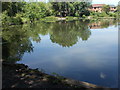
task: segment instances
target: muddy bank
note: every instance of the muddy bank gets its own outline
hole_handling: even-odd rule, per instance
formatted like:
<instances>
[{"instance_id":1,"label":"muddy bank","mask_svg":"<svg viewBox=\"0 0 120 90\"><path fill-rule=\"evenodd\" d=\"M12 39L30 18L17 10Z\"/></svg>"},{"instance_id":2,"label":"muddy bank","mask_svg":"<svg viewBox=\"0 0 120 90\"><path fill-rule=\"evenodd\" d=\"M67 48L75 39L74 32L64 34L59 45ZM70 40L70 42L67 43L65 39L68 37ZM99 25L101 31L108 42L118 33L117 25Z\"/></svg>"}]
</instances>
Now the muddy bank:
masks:
<instances>
[{"instance_id":1,"label":"muddy bank","mask_svg":"<svg viewBox=\"0 0 120 90\"><path fill-rule=\"evenodd\" d=\"M31 69L27 66L23 64L15 64L3 63L2 66L2 71L3 77L2 84L3 82L2 86L3 90L5 88L101 88L103 87L96 86L96 85L85 82L78 81L58 76L52 76L39 71L36 69Z\"/></svg>"}]
</instances>

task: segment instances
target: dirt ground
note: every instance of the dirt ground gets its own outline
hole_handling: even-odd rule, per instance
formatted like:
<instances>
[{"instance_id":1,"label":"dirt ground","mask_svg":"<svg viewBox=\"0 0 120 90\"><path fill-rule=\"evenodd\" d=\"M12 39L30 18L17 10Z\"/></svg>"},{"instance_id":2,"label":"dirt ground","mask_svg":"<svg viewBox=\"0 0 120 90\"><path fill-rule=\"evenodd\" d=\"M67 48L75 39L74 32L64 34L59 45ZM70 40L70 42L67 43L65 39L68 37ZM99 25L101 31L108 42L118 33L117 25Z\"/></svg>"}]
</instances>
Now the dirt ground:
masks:
<instances>
[{"instance_id":1,"label":"dirt ground","mask_svg":"<svg viewBox=\"0 0 120 90\"><path fill-rule=\"evenodd\" d=\"M59 76L52 76L39 71L37 69L33 69L27 68L29 67L23 64L13 64L3 63L2 66L2 86L3 90L5 88L80 88L84 89L91 88L101 88L101 89L103 88L98 86L85 82L78 81L70 79L69 79Z\"/></svg>"}]
</instances>

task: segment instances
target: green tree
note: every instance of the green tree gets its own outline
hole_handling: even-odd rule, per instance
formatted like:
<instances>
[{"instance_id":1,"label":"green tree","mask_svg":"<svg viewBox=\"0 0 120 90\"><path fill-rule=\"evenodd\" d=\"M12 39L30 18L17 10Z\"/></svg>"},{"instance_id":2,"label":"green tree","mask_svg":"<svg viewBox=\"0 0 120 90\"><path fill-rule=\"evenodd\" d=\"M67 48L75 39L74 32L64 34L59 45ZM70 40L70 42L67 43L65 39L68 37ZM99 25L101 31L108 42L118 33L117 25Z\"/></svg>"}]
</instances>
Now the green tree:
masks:
<instances>
[{"instance_id":1,"label":"green tree","mask_svg":"<svg viewBox=\"0 0 120 90\"><path fill-rule=\"evenodd\" d=\"M25 17L30 19L31 22L35 20L38 20L46 16L49 16L51 12L49 8L50 5L50 3L48 7L47 5L49 4L46 5L45 3L41 2L35 2L37 3L33 2L31 3L27 3L24 7L25 14L24 12Z\"/></svg>"},{"instance_id":2,"label":"green tree","mask_svg":"<svg viewBox=\"0 0 120 90\"><path fill-rule=\"evenodd\" d=\"M120 21L120 0L117 7L118 18Z\"/></svg>"},{"instance_id":3,"label":"green tree","mask_svg":"<svg viewBox=\"0 0 120 90\"><path fill-rule=\"evenodd\" d=\"M103 8L102 8L105 13L108 14L110 10L110 6L108 5L104 5Z\"/></svg>"},{"instance_id":4,"label":"green tree","mask_svg":"<svg viewBox=\"0 0 120 90\"><path fill-rule=\"evenodd\" d=\"M90 13L88 10L88 7L90 7L90 3L84 2L52 2L51 5L52 3L52 7L56 16L63 16L61 17L70 16L80 16L80 17L84 15L88 16Z\"/></svg>"},{"instance_id":5,"label":"green tree","mask_svg":"<svg viewBox=\"0 0 120 90\"><path fill-rule=\"evenodd\" d=\"M15 16L17 12L18 13L24 11L22 10L24 5L25 5L25 2L2 2L2 12L7 11L9 17L10 16Z\"/></svg>"}]
</instances>

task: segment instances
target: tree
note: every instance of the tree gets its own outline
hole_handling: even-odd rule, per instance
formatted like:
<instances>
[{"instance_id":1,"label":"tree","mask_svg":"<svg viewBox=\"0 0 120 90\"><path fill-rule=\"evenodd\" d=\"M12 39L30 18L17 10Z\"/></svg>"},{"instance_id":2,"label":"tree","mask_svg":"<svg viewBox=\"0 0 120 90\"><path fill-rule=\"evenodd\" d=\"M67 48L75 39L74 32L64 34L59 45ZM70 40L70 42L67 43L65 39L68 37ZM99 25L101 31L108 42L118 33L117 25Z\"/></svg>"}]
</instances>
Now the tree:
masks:
<instances>
[{"instance_id":1,"label":"tree","mask_svg":"<svg viewBox=\"0 0 120 90\"><path fill-rule=\"evenodd\" d=\"M120 0L117 7L118 17L119 20L120 18Z\"/></svg>"},{"instance_id":2,"label":"tree","mask_svg":"<svg viewBox=\"0 0 120 90\"><path fill-rule=\"evenodd\" d=\"M90 13L88 9L88 8L90 5L90 3L88 2L53 2L49 3L37 2L38 3L32 2L3 2L2 5L2 10L4 15L4 19L3 17L2 21L6 21L4 23L9 21L9 24L20 24L28 22L32 22L36 20L40 20L42 18L53 15L56 16L62 17L71 16L75 16L82 17L83 15L88 16ZM5 17L9 16L8 17L8 18Z\"/></svg>"},{"instance_id":3,"label":"tree","mask_svg":"<svg viewBox=\"0 0 120 90\"><path fill-rule=\"evenodd\" d=\"M110 10L110 6L108 5L104 5L103 7L103 11L107 14L108 14Z\"/></svg>"},{"instance_id":4,"label":"tree","mask_svg":"<svg viewBox=\"0 0 120 90\"><path fill-rule=\"evenodd\" d=\"M38 20L44 17L49 16L51 12L49 6L50 8L50 4L46 4L42 2L36 2L38 3L33 2L31 3L27 3L24 8L25 14L24 12L25 17L30 19L31 22L35 20ZM47 5L48 5L48 6L47 7Z\"/></svg>"},{"instance_id":5,"label":"tree","mask_svg":"<svg viewBox=\"0 0 120 90\"><path fill-rule=\"evenodd\" d=\"M24 11L22 9L25 3L26 2L2 2L2 12L7 11L8 15L11 16L15 16L17 12L18 13Z\"/></svg>"},{"instance_id":6,"label":"tree","mask_svg":"<svg viewBox=\"0 0 120 90\"><path fill-rule=\"evenodd\" d=\"M51 3L52 5L52 9L53 9L56 16L63 16L61 17L70 16L81 16L85 15L88 16L90 14L88 10L88 7L90 7L90 3L84 2L53 2Z\"/></svg>"}]
</instances>

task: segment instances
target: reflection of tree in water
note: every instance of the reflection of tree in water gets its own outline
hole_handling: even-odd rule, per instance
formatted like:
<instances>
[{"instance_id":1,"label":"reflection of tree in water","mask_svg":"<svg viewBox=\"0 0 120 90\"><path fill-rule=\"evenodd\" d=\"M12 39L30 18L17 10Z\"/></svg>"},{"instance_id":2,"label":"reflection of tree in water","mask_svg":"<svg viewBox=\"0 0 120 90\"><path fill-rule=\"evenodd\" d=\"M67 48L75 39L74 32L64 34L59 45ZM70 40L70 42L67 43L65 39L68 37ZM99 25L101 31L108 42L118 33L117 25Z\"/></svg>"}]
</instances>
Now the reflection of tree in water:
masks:
<instances>
[{"instance_id":1,"label":"reflection of tree in water","mask_svg":"<svg viewBox=\"0 0 120 90\"><path fill-rule=\"evenodd\" d=\"M27 41L23 41L15 42L13 39L12 43L8 43L6 42L8 41L3 40L3 43L5 41L6 43L4 44L3 45L3 58L4 60L8 60L13 62L21 60L22 57L25 52L29 52L33 50L33 48L31 42Z\"/></svg>"},{"instance_id":2,"label":"reflection of tree in water","mask_svg":"<svg viewBox=\"0 0 120 90\"><path fill-rule=\"evenodd\" d=\"M101 26L103 26L103 28L107 28L107 27L115 25L116 27L117 25L117 20L112 19L110 20L105 20L101 22L103 22ZM107 26L105 25L107 22ZM108 23L109 21L109 25Z\"/></svg>"},{"instance_id":3,"label":"reflection of tree in water","mask_svg":"<svg viewBox=\"0 0 120 90\"><path fill-rule=\"evenodd\" d=\"M69 27L72 27L68 24L62 23L64 24L57 24L59 23L55 24L52 30L52 35L51 33L50 38L53 43L57 43L63 46L63 47L68 46L68 47L74 45L78 40L76 36L76 32L75 34L72 30L73 29Z\"/></svg>"},{"instance_id":4,"label":"reflection of tree in water","mask_svg":"<svg viewBox=\"0 0 120 90\"><path fill-rule=\"evenodd\" d=\"M82 40L87 40L91 34L90 30L88 29L87 22L83 22L77 21L79 22L75 21L77 22L74 22L70 23L72 22L64 23L55 23L52 29L52 33L50 34L50 38L53 43L58 43L58 44L63 46L64 47L68 47L72 46L77 43L79 38L82 38Z\"/></svg>"},{"instance_id":5,"label":"reflection of tree in water","mask_svg":"<svg viewBox=\"0 0 120 90\"><path fill-rule=\"evenodd\" d=\"M21 60L21 59L25 52L31 53L29 52L33 51L33 47L31 42L29 38L30 36L30 32L25 31L28 29L25 29L21 26L15 26L13 27L9 27L9 30L8 28L4 29L3 30L3 39L2 37L3 41L2 40L3 44L3 49L2 47L3 54L2 56L3 60L9 61L8 60L11 62L13 62Z\"/></svg>"},{"instance_id":6,"label":"reflection of tree in water","mask_svg":"<svg viewBox=\"0 0 120 90\"><path fill-rule=\"evenodd\" d=\"M43 23L39 23L41 24L36 25L38 24L26 24L22 26L18 25L20 26L16 26L6 27L8 28L4 27L2 35L3 49L2 47L3 54L2 56L3 60L7 61L8 60L11 62L13 62L21 60L23 55L24 55L25 52L31 53L29 52L33 51L33 46L31 42L31 40L36 42L39 43L41 39L39 35L40 33L44 35L48 33L48 27L46 27L47 25Z\"/></svg>"},{"instance_id":7,"label":"reflection of tree in water","mask_svg":"<svg viewBox=\"0 0 120 90\"><path fill-rule=\"evenodd\" d=\"M88 27L89 22L87 21L74 21L72 22L65 22L47 23L43 23L31 24L26 24L22 26L12 26L8 28L4 28L2 33L3 45L3 59L5 60L9 60L14 62L20 60L22 60L21 59L25 52L29 52L33 51L33 47L31 41L31 40L39 43L41 40L39 34L44 35L50 34L50 38L53 43L56 43L64 47L68 47L72 46L78 42L79 38L81 38L84 42L84 40L88 40L89 36L90 38L91 33ZM109 25L104 22L103 21L103 25L106 24L108 26L113 24L116 22L111 22ZM107 26L102 26L105 27Z\"/></svg>"}]
</instances>

